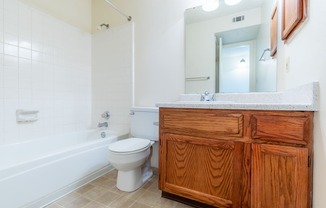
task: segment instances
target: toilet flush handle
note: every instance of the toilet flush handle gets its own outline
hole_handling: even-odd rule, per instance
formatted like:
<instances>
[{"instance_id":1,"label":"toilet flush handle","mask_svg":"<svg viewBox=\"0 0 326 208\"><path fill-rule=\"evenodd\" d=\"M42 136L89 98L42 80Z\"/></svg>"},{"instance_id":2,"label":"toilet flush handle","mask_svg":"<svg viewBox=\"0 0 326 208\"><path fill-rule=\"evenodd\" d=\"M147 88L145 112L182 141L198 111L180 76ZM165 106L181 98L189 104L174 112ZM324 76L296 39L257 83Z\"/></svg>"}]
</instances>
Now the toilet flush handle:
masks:
<instances>
[{"instance_id":1,"label":"toilet flush handle","mask_svg":"<svg viewBox=\"0 0 326 208\"><path fill-rule=\"evenodd\" d=\"M159 126L159 122L153 122L153 125L158 126Z\"/></svg>"}]
</instances>

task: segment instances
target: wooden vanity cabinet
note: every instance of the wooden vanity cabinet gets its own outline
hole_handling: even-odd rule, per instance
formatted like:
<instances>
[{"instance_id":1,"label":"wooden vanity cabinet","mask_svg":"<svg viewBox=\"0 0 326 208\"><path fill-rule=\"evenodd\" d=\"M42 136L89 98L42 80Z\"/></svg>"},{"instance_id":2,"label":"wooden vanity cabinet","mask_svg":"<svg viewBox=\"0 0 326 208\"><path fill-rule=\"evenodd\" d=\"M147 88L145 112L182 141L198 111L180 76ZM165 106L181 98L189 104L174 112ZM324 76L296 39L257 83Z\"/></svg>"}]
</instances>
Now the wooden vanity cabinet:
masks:
<instances>
[{"instance_id":1,"label":"wooden vanity cabinet","mask_svg":"<svg viewBox=\"0 0 326 208\"><path fill-rule=\"evenodd\" d=\"M196 207L252 207L256 208L267 207L272 208L311 207L312 173L311 159L312 155L312 132L313 112L259 111L233 110L199 109L160 108L160 142L159 165L159 187L162 191L163 196L188 203L200 202Z\"/></svg>"}]
</instances>

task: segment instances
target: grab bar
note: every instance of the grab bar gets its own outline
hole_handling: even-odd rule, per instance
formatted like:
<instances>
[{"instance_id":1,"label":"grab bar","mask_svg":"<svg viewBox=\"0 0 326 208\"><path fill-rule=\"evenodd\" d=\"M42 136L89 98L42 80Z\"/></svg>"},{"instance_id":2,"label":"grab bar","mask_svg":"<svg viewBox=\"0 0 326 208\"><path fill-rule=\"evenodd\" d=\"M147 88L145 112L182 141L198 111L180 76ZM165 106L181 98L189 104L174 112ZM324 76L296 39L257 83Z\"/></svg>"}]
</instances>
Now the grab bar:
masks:
<instances>
[{"instance_id":1,"label":"grab bar","mask_svg":"<svg viewBox=\"0 0 326 208\"><path fill-rule=\"evenodd\" d=\"M209 80L210 79L209 75L208 77L192 77L186 78L186 81L202 81Z\"/></svg>"}]
</instances>

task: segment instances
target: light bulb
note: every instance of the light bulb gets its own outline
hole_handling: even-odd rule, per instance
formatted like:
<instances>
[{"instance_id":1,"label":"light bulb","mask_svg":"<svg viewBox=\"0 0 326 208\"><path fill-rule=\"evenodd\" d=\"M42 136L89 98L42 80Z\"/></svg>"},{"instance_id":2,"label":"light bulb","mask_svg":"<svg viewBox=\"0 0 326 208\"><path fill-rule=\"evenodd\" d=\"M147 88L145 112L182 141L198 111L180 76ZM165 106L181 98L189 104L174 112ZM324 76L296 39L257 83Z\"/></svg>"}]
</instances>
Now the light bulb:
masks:
<instances>
[{"instance_id":1,"label":"light bulb","mask_svg":"<svg viewBox=\"0 0 326 208\"><path fill-rule=\"evenodd\" d=\"M235 5L241 2L243 0L224 0L225 4L231 6Z\"/></svg>"},{"instance_id":2,"label":"light bulb","mask_svg":"<svg viewBox=\"0 0 326 208\"><path fill-rule=\"evenodd\" d=\"M207 12L213 11L217 9L219 6L219 0L207 0L207 2L206 3L202 5L202 9Z\"/></svg>"}]
</instances>

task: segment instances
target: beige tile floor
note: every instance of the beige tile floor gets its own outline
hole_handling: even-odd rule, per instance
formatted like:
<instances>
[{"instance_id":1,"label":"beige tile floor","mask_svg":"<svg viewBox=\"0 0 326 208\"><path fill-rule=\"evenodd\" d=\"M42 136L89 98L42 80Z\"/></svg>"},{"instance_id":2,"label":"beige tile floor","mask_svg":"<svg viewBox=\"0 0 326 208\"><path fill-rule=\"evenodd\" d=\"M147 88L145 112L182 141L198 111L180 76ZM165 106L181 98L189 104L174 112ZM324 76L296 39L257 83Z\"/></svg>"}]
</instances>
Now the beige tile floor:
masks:
<instances>
[{"instance_id":1,"label":"beige tile floor","mask_svg":"<svg viewBox=\"0 0 326 208\"><path fill-rule=\"evenodd\" d=\"M154 174L152 178L139 189L137 191L130 193L122 192L116 188L116 181L117 171L113 170L105 175L89 183L67 195L59 199L46 207L47 208L189 208L189 206L170 200L161 197L161 192L158 188L158 177L157 170L154 170Z\"/></svg>"}]
</instances>

